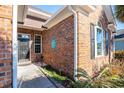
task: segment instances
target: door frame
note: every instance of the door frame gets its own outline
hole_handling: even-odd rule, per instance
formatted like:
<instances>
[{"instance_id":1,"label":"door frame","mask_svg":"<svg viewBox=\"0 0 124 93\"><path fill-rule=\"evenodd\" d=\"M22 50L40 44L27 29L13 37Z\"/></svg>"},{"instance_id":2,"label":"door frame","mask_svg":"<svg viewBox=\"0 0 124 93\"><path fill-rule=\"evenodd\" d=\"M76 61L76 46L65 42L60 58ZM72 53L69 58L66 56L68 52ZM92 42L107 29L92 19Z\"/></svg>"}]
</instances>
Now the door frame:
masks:
<instances>
[{"instance_id":1,"label":"door frame","mask_svg":"<svg viewBox=\"0 0 124 93\"><path fill-rule=\"evenodd\" d=\"M30 45L31 38L31 34L23 33L18 33L18 36L20 34L29 35L30 40L29 38L29 43ZM29 44L30 53L29 51L30 54L29 59L30 63L31 61L31 48ZM18 58L18 60L19 60L19 59Z\"/></svg>"}]
</instances>

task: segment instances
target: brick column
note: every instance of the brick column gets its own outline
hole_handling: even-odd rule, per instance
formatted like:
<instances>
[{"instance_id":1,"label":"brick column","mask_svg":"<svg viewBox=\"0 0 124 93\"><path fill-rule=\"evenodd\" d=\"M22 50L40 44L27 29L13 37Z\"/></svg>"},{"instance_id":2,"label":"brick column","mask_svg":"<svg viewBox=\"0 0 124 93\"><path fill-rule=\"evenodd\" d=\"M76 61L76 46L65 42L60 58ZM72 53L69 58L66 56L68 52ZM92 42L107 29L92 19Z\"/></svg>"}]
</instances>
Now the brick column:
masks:
<instances>
[{"instance_id":1,"label":"brick column","mask_svg":"<svg viewBox=\"0 0 124 93\"><path fill-rule=\"evenodd\" d=\"M12 6L2 5L0 5L0 87L12 87Z\"/></svg>"}]
</instances>

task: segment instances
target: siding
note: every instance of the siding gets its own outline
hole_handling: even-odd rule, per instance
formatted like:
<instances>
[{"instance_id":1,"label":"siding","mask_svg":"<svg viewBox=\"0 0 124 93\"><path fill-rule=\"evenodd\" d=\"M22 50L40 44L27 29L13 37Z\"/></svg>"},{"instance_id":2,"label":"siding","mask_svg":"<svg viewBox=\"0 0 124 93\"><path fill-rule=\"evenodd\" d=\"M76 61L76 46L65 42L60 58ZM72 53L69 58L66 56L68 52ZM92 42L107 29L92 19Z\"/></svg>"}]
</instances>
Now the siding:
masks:
<instances>
[{"instance_id":1,"label":"siding","mask_svg":"<svg viewBox=\"0 0 124 93\"><path fill-rule=\"evenodd\" d=\"M12 6L2 5L0 5L0 87L12 87L12 22L11 24L12 18Z\"/></svg>"}]
</instances>

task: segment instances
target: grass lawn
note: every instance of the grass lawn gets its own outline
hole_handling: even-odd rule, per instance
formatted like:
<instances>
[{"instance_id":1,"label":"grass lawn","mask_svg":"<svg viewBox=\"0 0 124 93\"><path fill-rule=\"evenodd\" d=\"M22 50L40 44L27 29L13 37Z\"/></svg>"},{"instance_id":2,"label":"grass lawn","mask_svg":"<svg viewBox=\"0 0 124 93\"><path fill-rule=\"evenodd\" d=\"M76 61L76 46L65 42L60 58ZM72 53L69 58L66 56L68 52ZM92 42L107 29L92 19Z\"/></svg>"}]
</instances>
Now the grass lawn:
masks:
<instances>
[{"instance_id":1,"label":"grass lawn","mask_svg":"<svg viewBox=\"0 0 124 93\"><path fill-rule=\"evenodd\" d=\"M62 76L60 75L50 68L46 68L48 67L42 69L52 78L61 83L66 80L67 80L67 77L66 76Z\"/></svg>"}]
</instances>

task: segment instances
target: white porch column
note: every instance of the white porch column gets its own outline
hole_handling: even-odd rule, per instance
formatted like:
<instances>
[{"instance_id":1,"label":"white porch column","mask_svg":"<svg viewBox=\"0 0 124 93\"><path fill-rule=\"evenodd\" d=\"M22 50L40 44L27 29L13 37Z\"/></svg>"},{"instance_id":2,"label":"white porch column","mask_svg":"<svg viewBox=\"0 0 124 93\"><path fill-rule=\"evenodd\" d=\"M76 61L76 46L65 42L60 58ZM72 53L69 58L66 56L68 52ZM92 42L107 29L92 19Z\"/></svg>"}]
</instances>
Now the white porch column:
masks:
<instances>
[{"instance_id":1,"label":"white porch column","mask_svg":"<svg viewBox=\"0 0 124 93\"><path fill-rule=\"evenodd\" d=\"M12 64L13 68L12 66L13 74L13 80L12 85L13 83L13 88L17 88L17 69L18 55L18 50L17 37L17 5L13 5L13 22L12 20L13 24L12 39L12 48L13 52L12 53L13 57L12 62L13 60Z\"/></svg>"}]
</instances>

